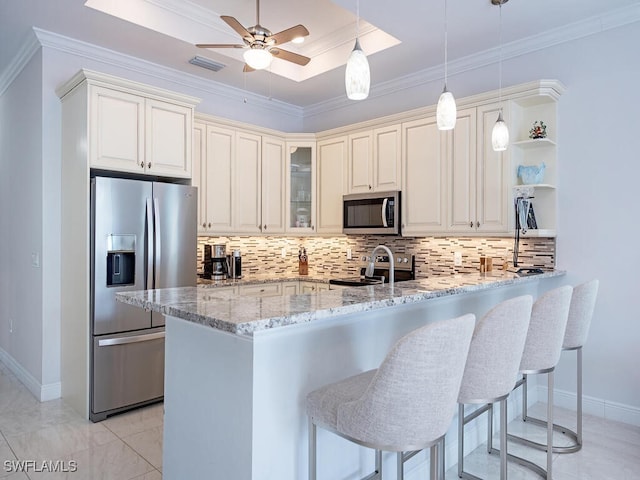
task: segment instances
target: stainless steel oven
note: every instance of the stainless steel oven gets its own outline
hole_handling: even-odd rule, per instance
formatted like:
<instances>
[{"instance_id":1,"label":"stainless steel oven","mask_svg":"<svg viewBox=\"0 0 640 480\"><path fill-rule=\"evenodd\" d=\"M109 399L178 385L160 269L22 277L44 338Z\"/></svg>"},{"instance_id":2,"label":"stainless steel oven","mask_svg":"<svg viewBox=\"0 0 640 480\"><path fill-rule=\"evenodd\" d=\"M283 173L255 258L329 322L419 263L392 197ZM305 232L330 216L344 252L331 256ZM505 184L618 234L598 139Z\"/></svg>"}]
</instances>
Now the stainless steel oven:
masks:
<instances>
[{"instance_id":1,"label":"stainless steel oven","mask_svg":"<svg viewBox=\"0 0 640 480\"><path fill-rule=\"evenodd\" d=\"M395 191L345 195L343 199L343 234L377 234L400 235L400 191Z\"/></svg>"}]
</instances>

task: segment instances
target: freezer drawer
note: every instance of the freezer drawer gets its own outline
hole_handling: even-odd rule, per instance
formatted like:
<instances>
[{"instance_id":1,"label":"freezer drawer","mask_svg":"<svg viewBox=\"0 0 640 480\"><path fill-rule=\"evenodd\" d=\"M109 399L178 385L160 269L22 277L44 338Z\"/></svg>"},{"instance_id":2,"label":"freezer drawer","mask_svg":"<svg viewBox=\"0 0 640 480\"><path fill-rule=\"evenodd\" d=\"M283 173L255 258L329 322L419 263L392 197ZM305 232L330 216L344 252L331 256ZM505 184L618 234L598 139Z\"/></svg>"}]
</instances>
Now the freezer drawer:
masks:
<instances>
[{"instance_id":1,"label":"freezer drawer","mask_svg":"<svg viewBox=\"0 0 640 480\"><path fill-rule=\"evenodd\" d=\"M160 399L164 396L164 328L157 328L122 334L94 336L92 350L93 358L92 371L91 421L103 420L109 413L122 408Z\"/></svg>"}]
</instances>

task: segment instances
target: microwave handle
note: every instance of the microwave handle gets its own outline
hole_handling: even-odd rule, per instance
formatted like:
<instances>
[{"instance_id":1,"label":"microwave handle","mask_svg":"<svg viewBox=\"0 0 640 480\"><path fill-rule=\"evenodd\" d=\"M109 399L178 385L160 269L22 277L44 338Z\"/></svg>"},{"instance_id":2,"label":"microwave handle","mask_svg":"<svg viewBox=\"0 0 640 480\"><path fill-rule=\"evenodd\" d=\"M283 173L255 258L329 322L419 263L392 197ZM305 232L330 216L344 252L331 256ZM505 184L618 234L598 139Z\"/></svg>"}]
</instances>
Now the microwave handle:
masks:
<instances>
[{"instance_id":1,"label":"microwave handle","mask_svg":"<svg viewBox=\"0 0 640 480\"><path fill-rule=\"evenodd\" d=\"M387 228L388 226L388 224L386 216L386 211L388 202L388 198L384 198L382 205L382 222L384 227Z\"/></svg>"}]
</instances>

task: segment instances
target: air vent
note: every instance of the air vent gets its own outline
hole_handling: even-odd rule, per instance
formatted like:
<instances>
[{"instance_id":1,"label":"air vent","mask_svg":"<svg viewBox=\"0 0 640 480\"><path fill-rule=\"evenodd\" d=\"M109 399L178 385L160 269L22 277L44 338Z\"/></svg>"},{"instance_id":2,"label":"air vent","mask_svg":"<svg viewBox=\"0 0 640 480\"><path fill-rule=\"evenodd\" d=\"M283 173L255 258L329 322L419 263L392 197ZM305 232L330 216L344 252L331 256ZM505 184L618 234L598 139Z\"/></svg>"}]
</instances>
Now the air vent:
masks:
<instances>
[{"instance_id":1,"label":"air vent","mask_svg":"<svg viewBox=\"0 0 640 480\"><path fill-rule=\"evenodd\" d=\"M189 60L191 64L217 72L226 66L226 65L214 61L204 57L196 56Z\"/></svg>"}]
</instances>

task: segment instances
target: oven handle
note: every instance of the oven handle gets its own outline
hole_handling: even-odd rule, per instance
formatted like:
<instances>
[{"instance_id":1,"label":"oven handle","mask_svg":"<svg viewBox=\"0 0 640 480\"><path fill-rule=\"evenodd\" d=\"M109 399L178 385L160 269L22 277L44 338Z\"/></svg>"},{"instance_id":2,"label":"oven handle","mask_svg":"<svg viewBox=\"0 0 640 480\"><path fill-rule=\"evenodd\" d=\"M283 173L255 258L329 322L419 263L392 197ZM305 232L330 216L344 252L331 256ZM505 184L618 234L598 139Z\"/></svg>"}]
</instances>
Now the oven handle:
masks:
<instances>
[{"instance_id":1,"label":"oven handle","mask_svg":"<svg viewBox=\"0 0 640 480\"><path fill-rule=\"evenodd\" d=\"M386 211L388 202L388 198L384 198L382 205L382 219L383 227L387 228L388 226L388 224L386 216Z\"/></svg>"},{"instance_id":2,"label":"oven handle","mask_svg":"<svg viewBox=\"0 0 640 480\"><path fill-rule=\"evenodd\" d=\"M99 347L108 346L121 345L141 342L154 340L158 339L165 338L165 331L148 334L113 338L102 339L97 342Z\"/></svg>"}]
</instances>

